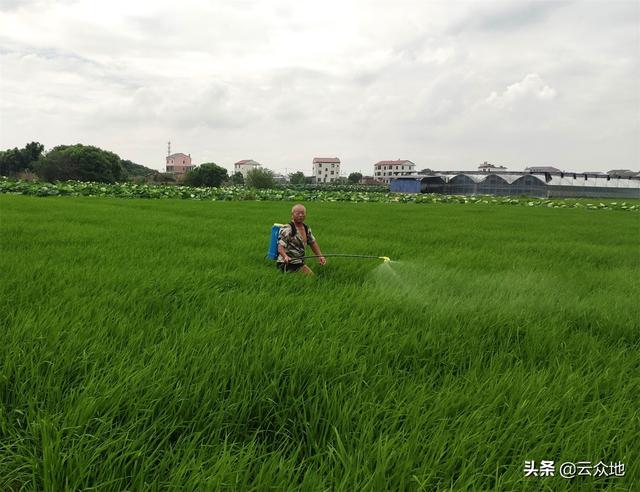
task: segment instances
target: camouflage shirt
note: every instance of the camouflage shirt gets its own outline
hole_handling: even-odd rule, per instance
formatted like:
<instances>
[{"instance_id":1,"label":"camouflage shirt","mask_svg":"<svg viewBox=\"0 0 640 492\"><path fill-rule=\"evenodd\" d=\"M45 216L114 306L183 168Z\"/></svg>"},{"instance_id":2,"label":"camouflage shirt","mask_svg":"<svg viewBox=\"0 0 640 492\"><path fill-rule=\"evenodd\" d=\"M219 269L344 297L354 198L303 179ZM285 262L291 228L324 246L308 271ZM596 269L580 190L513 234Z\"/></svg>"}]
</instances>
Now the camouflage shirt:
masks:
<instances>
[{"instance_id":1,"label":"camouflage shirt","mask_svg":"<svg viewBox=\"0 0 640 492\"><path fill-rule=\"evenodd\" d=\"M303 257L305 253L305 249L306 245L300 232L296 227L295 236L292 237L291 232L291 224L287 224L279 229L278 244L283 246L288 256L291 258L290 263L293 264L299 264L304 263ZM311 244L315 242L315 239L310 228L308 228L307 239L307 244ZM279 254L276 262L283 263L284 261L283 257Z\"/></svg>"}]
</instances>

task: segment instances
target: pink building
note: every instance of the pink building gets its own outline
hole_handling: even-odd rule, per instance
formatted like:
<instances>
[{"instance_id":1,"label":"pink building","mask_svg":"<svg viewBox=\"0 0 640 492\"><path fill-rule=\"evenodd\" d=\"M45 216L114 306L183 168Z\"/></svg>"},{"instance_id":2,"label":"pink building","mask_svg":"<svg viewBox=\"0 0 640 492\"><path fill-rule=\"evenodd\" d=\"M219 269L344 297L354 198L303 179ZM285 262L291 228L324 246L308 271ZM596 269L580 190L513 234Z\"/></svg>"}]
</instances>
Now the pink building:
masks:
<instances>
[{"instance_id":1,"label":"pink building","mask_svg":"<svg viewBox=\"0 0 640 492\"><path fill-rule=\"evenodd\" d=\"M196 167L192 163L191 156L181 153L175 153L177 154L172 154L166 157L166 173L172 173L178 175L183 175Z\"/></svg>"}]
</instances>

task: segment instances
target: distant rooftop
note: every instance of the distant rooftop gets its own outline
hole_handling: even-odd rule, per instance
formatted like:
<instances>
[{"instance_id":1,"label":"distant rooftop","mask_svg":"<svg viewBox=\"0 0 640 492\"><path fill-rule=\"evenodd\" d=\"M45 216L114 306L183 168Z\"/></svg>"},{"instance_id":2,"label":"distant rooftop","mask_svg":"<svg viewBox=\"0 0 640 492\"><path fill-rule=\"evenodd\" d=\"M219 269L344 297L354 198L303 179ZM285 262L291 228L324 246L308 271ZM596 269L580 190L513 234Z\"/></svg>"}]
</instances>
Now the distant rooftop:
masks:
<instances>
[{"instance_id":1,"label":"distant rooftop","mask_svg":"<svg viewBox=\"0 0 640 492\"><path fill-rule=\"evenodd\" d=\"M528 172L534 172L552 173L561 172L561 170L555 167L549 166L530 166L532 167L528 167L523 171Z\"/></svg>"},{"instance_id":2,"label":"distant rooftop","mask_svg":"<svg viewBox=\"0 0 640 492\"><path fill-rule=\"evenodd\" d=\"M507 168L503 166L497 166L486 161L485 162L479 165L478 168L479 169L497 169L504 170Z\"/></svg>"},{"instance_id":3,"label":"distant rooftop","mask_svg":"<svg viewBox=\"0 0 640 492\"><path fill-rule=\"evenodd\" d=\"M315 157L314 156L313 161L314 164L319 163L340 163L340 159L336 157Z\"/></svg>"},{"instance_id":4,"label":"distant rooftop","mask_svg":"<svg viewBox=\"0 0 640 492\"><path fill-rule=\"evenodd\" d=\"M606 173L607 174L611 176L632 177L640 176L640 172L633 171L628 169L620 169L616 170L611 170Z\"/></svg>"},{"instance_id":5,"label":"distant rooftop","mask_svg":"<svg viewBox=\"0 0 640 492\"><path fill-rule=\"evenodd\" d=\"M376 166L381 165L404 165L409 164L414 165L416 164L409 160L404 160L399 159L395 160L384 160L380 161L375 164Z\"/></svg>"}]
</instances>

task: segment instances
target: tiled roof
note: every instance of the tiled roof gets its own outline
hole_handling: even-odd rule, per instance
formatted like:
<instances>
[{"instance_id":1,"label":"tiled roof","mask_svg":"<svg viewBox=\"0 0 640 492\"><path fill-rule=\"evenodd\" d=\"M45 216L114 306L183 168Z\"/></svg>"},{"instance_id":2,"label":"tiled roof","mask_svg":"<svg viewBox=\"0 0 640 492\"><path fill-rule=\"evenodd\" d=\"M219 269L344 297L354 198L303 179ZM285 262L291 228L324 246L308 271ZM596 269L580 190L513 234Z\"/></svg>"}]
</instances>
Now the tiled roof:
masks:
<instances>
[{"instance_id":1,"label":"tiled roof","mask_svg":"<svg viewBox=\"0 0 640 492\"><path fill-rule=\"evenodd\" d=\"M166 157L168 158L185 157L189 157L186 154L182 153L176 153L168 156Z\"/></svg>"},{"instance_id":2,"label":"tiled roof","mask_svg":"<svg viewBox=\"0 0 640 492\"><path fill-rule=\"evenodd\" d=\"M237 165L250 164L258 165L260 164L251 159L247 159L245 160L241 160L235 163Z\"/></svg>"},{"instance_id":3,"label":"tiled roof","mask_svg":"<svg viewBox=\"0 0 640 492\"><path fill-rule=\"evenodd\" d=\"M340 159L336 157L329 158L319 157L314 157L313 159L313 163L340 163Z\"/></svg>"}]
</instances>

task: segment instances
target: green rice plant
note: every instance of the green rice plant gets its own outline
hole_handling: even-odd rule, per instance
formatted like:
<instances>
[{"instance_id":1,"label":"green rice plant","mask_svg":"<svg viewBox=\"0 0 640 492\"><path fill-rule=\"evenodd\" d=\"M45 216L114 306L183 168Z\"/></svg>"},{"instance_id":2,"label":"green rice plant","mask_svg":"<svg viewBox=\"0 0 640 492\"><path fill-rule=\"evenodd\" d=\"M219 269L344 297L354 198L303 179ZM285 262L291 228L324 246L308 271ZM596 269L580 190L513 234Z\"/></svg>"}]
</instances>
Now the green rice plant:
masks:
<instances>
[{"instance_id":1,"label":"green rice plant","mask_svg":"<svg viewBox=\"0 0 640 492\"><path fill-rule=\"evenodd\" d=\"M639 336L639 226L636 214L542 207L472 207L462 204L308 202L308 221L324 252L390 256L392 263L332 257L324 268L311 261L316 277L281 273L265 258L271 223L288 221L291 203L275 201L125 200L101 197L58 197L51 200L5 193L0 198L0 490L496 490L633 490L640 484L637 463ZM624 462L627 470L622 477L525 477L524 464L530 460Z\"/></svg>"}]
</instances>

